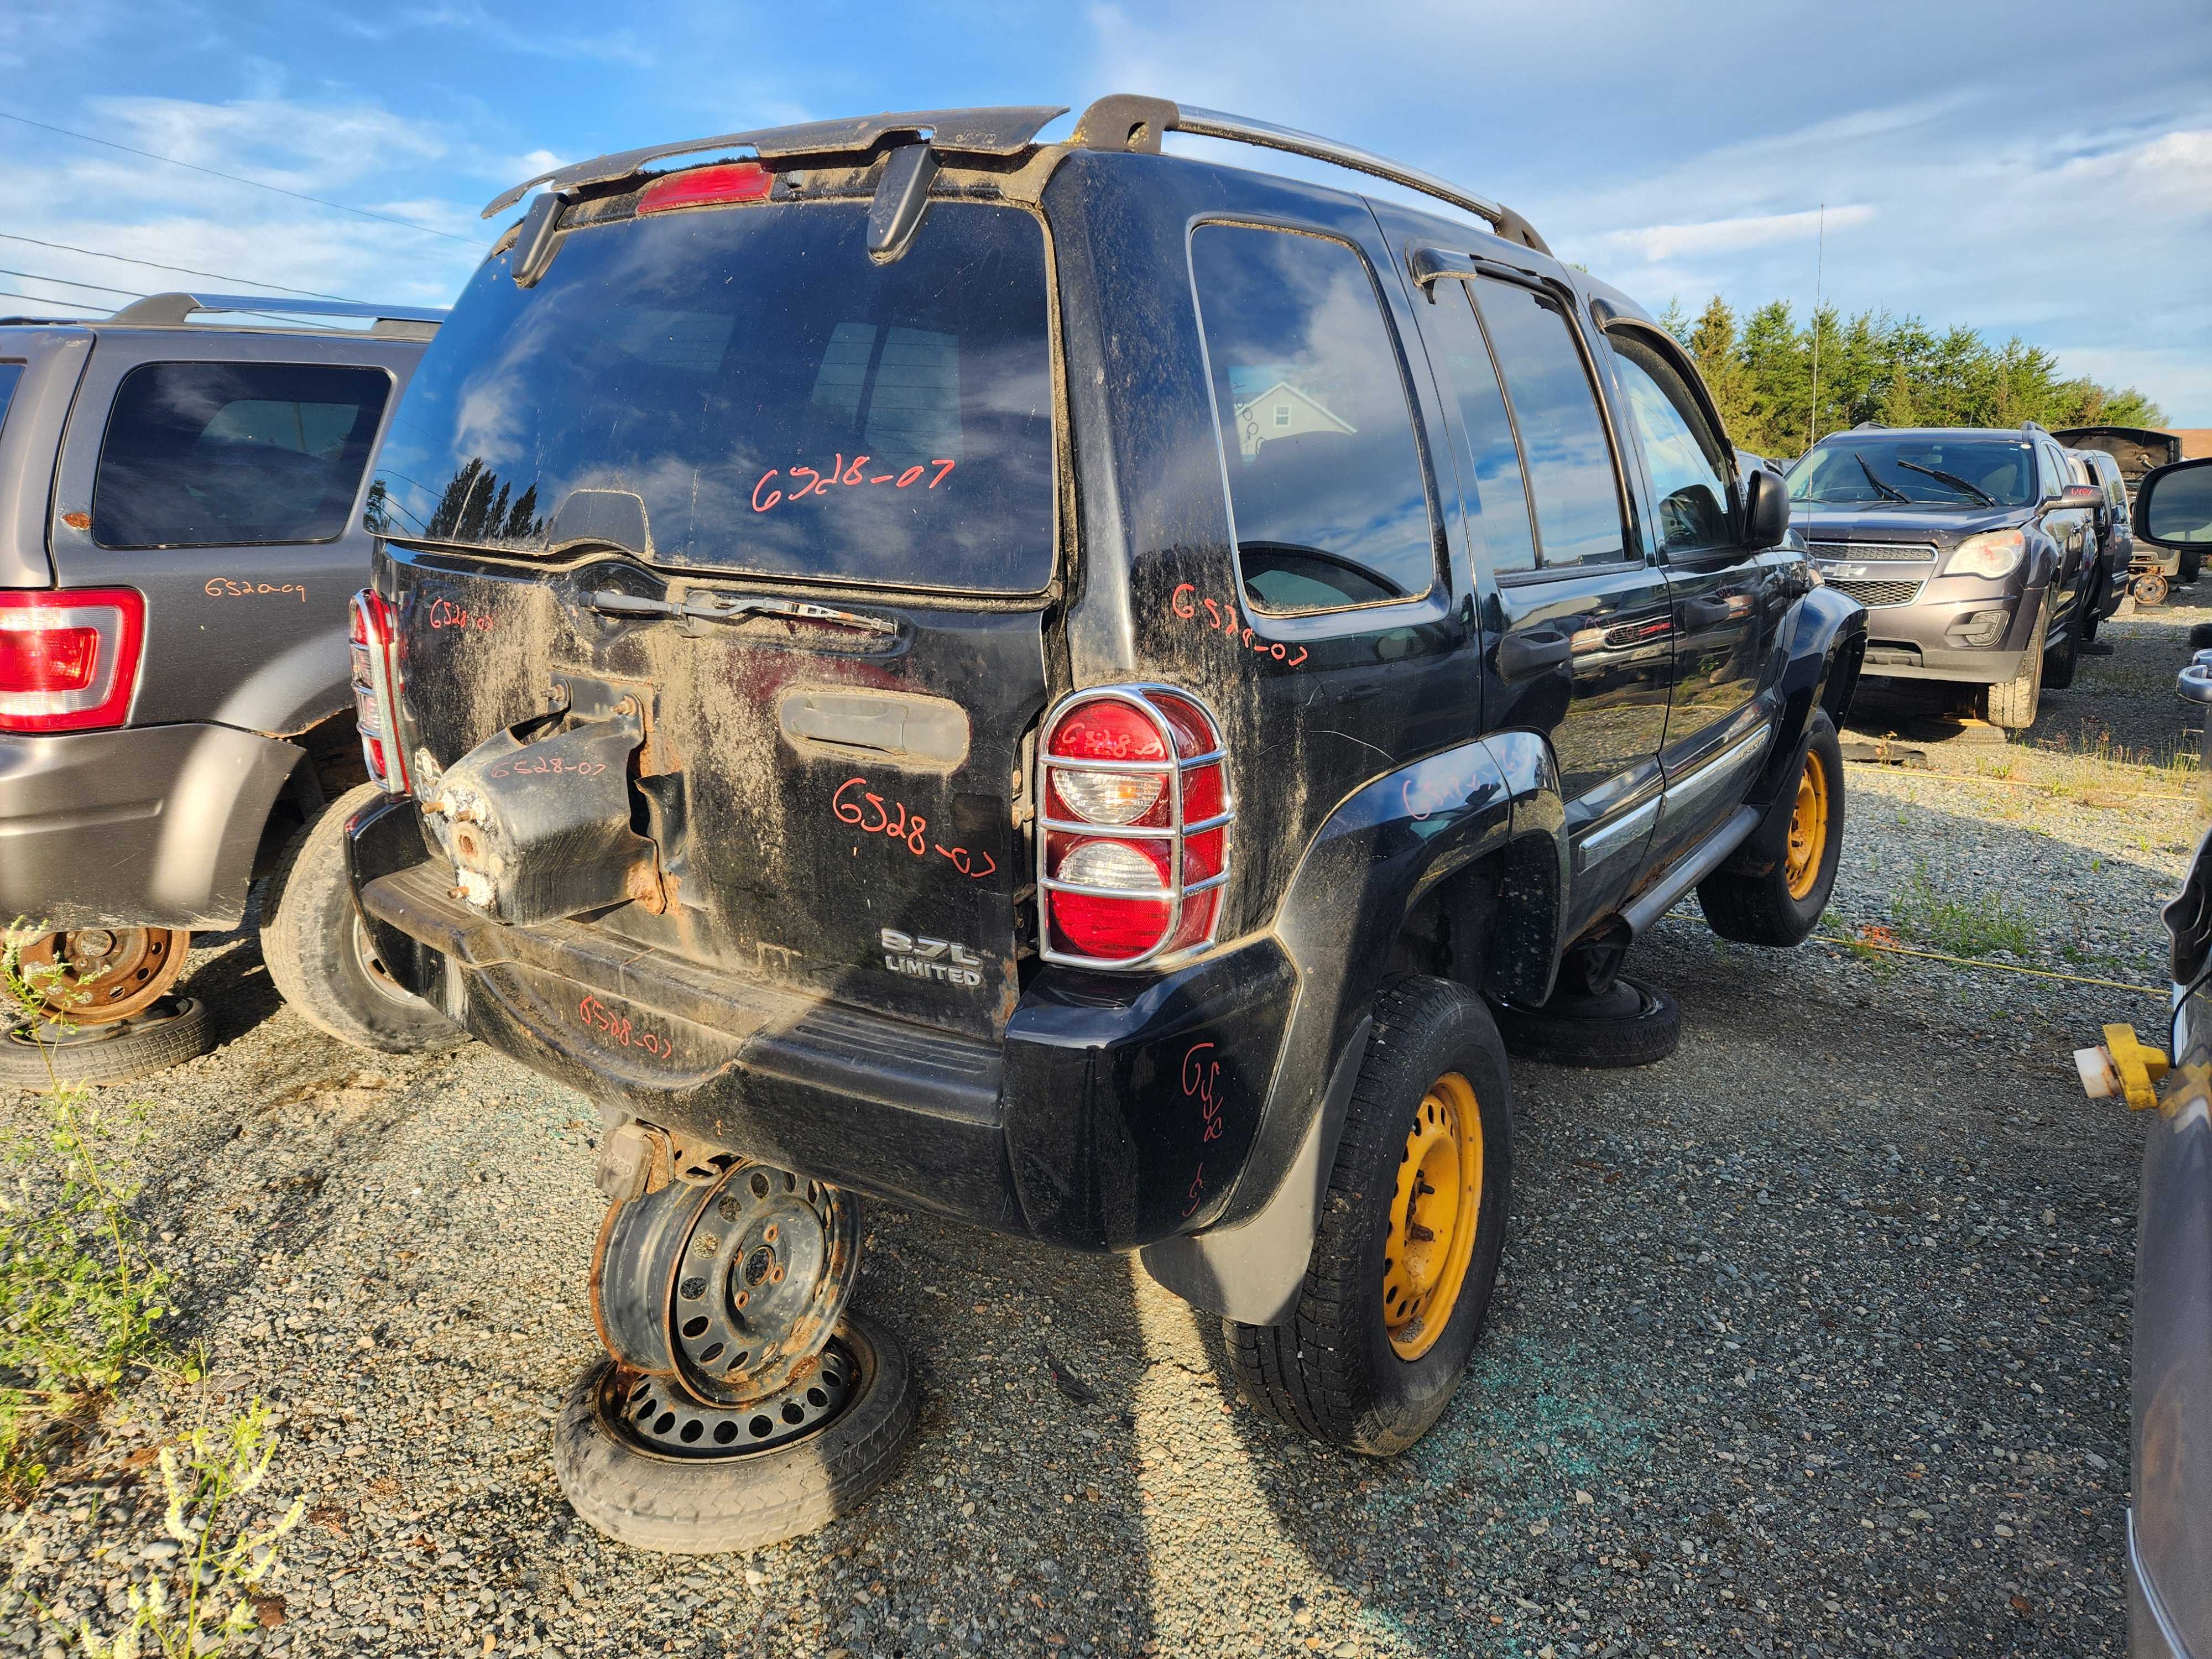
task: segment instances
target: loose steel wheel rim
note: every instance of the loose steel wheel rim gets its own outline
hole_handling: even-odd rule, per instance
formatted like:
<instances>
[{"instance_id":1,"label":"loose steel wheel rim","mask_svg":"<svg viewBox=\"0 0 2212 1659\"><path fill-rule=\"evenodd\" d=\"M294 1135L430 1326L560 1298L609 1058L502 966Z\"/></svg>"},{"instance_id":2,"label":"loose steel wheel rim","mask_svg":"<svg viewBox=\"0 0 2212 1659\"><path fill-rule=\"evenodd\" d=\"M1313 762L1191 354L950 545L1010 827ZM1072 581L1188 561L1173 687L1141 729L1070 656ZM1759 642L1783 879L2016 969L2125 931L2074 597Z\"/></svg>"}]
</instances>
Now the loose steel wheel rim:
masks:
<instances>
[{"instance_id":1,"label":"loose steel wheel rim","mask_svg":"<svg viewBox=\"0 0 2212 1659\"><path fill-rule=\"evenodd\" d=\"M736 1458L775 1448L821 1429L846 1408L860 1391L863 1377L854 1354L842 1340L833 1338L812 1366L779 1391L742 1405L706 1406L665 1377L647 1376L619 1364L608 1369L595 1404L603 1421L637 1447L658 1455L688 1460Z\"/></svg>"},{"instance_id":2,"label":"loose steel wheel rim","mask_svg":"<svg viewBox=\"0 0 2212 1659\"><path fill-rule=\"evenodd\" d=\"M1390 1211L1382 1291L1385 1328L1395 1352L1402 1360L1418 1359L1432 1346L1448 1324L1465 1280L1479 1230L1483 1180L1484 1140L1479 1104L1472 1085L1459 1073L1447 1073L1425 1091L1407 1138Z\"/></svg>"},{"instance_id":3,"label":"loose steel wheel rim","mask_svg":"<svg viewBox=\"0 0 2212 1659\"><path fill-rule=\"evenodd\" d=\"M1784 864L1787 890L1793 899L1802 901L1810 896L1817 880L1826 838L1828 817L1828 790L1824 765L1817 751L1808 751L1799 782L1788 833Z\"/></svg>"},{"instance_id":4,"label":"loose steel wheel rim","mask_svg":"<svg viewBox=\"0 0 2212 1659\"><path fill-rule=\"evenodd\" d=\"M47 1019L83 1026L103 1024L128 1019L147 1010L171 988L185 967L190 936L188 931L161 928L85 928L50 933L22 948L20 959L26 971L57 968L62 970L47 988L43 1009Z\"/></svg>"}]
</instances>

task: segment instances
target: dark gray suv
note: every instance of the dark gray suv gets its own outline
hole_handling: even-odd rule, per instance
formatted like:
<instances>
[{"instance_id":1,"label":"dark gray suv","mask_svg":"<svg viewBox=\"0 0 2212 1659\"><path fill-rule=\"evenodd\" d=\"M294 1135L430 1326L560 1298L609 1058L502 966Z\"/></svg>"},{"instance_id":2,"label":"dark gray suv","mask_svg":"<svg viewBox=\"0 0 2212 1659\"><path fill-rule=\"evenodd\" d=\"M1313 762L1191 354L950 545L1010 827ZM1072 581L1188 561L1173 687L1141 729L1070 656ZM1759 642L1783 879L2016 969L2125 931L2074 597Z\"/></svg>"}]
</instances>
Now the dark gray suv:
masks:
<instances>
[{"instance_id":1,"label":"dark gray suv","mask_svg":"<svg viewBox=\"0 0 2212 1659\"><path fill-rule=\"evenodd\" d=\"M1968 694L1972 714L2008 730L2033 725L2045 685L2061 690L2072 683L2098 553L2096 516L2105 500L2100 489L2078 480L2065 453L2045 429L2031 422L2017 428L1888 428L1872 423L1823 438L1791 468L1788 486L1794 517L1825 580L1867 606L1866 676L1954 683Z\"/></svg>"},{"instance_id":2,"label":"dark gray suv","mask_svg":"<svg viewBox=\"0 0 2212 1659\"><path fill-rule=\"evenodd\" d=\"M46 991L46 1021L7 1025L0 1047L0 1081L125 1078L193 1055L212 1042L208 1009L174 990L193 932L237 927L256 879L266 879L263 941L272 979L312 1021L355 1041L399 1048L453 1032L450 1024L382 978L360 945L326 809L367 778L356 729L346 635L348 602L368 563L363 492L370 458L442 311L174 293L142 300L104 321L0 325L0 924L21 918L10 946Z\"/></svg>"}]
</instances>

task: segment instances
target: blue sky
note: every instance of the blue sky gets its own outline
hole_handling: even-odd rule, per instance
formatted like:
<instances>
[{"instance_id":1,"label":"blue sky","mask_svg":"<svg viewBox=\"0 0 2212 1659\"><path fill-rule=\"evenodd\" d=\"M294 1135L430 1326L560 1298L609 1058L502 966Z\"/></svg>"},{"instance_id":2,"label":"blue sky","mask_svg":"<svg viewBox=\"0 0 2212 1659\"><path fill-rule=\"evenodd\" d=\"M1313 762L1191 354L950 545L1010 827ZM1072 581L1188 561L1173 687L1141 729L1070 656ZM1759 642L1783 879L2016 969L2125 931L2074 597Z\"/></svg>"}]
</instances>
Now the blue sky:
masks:
<instances>
[{"instance_id":1,"label":"blue sky","mask_svg":"<svg viewBox=\"0 0 2212 1659\"><path fill-rule=\"evenodd\" d=\"M54 243L340 295L437 303L454 294L491 234L476 210L497 191L548 164L641 143L812 117L991 102L1083 102L1109 90L1146 91L1304 126L1426 166L1521 209L1555 246L1651 305L1813 298L1817 212L1826 203L1824 293L1848 311L1871 307L2021 336L2058 353L2064 368L2149 392L2177 425L2212 426L2212 9L2198 0L2141 0L2125 9L2057 3L1751 3L1681 9L1592 0L1510 7L1408 0L1392 5L753 5L670 0L647 9L441 0L353 6L315 0L10 0L0 53L0 110L434 228L427 235L0 119L0 289L59 298L58 306L0 298L0 310L100 312L124 296L37 277L138 290L217 283L26 241Z\"/></svg>"}]
</instances>

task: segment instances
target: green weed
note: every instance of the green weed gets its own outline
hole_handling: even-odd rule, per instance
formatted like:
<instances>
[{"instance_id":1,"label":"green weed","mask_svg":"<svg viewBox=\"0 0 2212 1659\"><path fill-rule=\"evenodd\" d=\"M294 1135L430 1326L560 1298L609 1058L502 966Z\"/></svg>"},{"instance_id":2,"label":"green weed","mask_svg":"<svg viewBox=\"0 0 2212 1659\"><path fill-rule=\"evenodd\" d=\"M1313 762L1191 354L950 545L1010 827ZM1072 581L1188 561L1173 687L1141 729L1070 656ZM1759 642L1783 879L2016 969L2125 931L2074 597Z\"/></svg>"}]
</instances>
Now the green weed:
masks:
<instances>
[{"instance_id":1,"label":"green weed","mask_svg":"<svg viewBox=\"0 0 2212 1659\"><path fill-rule=\"evenodd\" d=\"M2018 956L2033 955L2036 937L2025 915L1998 895L1954 896L1939 891L1929 880L1923 866L1893 896L1892 911L1899 927L1916 940L1943 953L1966 957L1982 957L1999 950Z\"/></svg>"}]
</instances>

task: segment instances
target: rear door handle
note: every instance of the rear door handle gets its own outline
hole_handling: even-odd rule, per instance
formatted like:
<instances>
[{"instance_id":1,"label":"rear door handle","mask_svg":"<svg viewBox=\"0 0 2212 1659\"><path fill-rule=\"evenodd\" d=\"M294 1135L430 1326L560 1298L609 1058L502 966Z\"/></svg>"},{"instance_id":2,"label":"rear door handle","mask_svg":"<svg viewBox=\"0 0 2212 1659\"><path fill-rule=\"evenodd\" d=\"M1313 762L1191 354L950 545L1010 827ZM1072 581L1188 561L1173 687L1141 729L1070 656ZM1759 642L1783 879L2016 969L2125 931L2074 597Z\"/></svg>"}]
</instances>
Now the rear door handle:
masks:
<instances>
[{"instance_id":1,"label":"rear door handle","mask_svg":"<svg viewBox=\"0 0 2212 1659\"><path fill-rule=\"evenodd\" d=\"M1501 679L1512 681L1527 678L1569 661L1573 652L1570 636L1556 629L1548 627L1523 632L1509 632L1501 638L1497 651L1497 668Z\"/></svg>"},{"instance_id":2,"label":"rear door handle","mask_svg":"<svg viewBox=\"0 0 2212 1659\"><path fill-rule=\"evenodd\" d=\"M1683 601L1684 621L1690 629L1698 629L1719 626L1730 619L1732 612L1727 599L1698 597Z\"/></svg>"}]
</instances>

